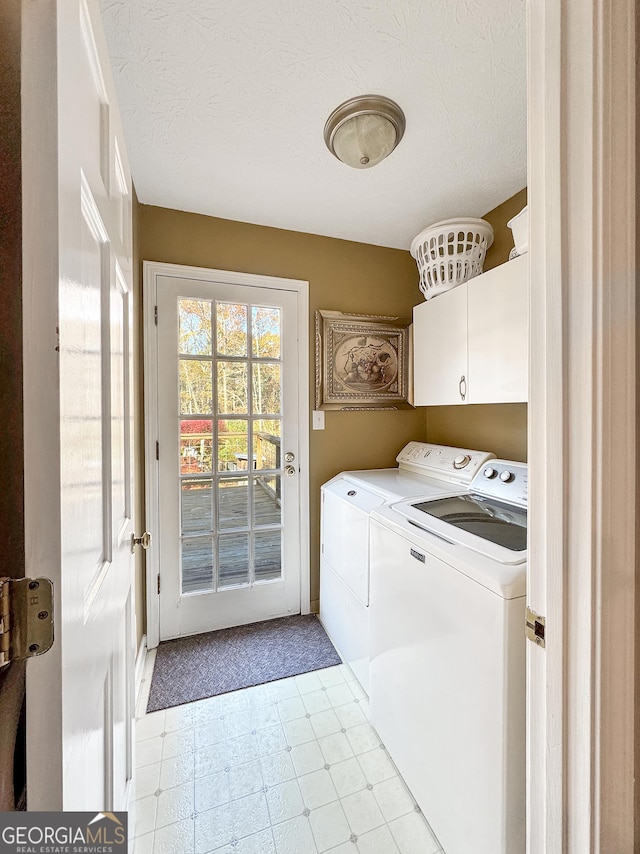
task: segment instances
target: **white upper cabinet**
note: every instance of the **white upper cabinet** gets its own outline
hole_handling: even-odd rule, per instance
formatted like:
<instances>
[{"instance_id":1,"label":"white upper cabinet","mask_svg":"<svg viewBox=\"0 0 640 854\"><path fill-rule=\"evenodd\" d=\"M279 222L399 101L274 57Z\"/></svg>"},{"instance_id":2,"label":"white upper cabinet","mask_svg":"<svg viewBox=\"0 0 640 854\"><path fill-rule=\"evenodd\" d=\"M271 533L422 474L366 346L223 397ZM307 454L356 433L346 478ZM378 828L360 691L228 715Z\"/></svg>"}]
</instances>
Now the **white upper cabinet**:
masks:
<instances>
[{"instance_id":1,"label":"white upper cabinet","mask_svg":"<svg viewBox=\"0 0 640 854\"><path fill-rule=\"evenodd\" d=\"M467 373L468 353L467 330L467 284L457 287L414 308L414 405L445 405L463 403L459 388L463 389Z\"/></svg>"},{"instance_id":2,"label":"white upper cabinet","mask_svg":"<svg viewBox=\"0 0 640 854\"><path fill-rule=\"evenodd\" d=\"M528 397L528 255L522 255L468 282L468 358L471 377L469 387L469 403L526 402Z\"/></svg>"},{"instance_id":3,"label":"white upper cabinet","mask_svg":"<svg viewBox=\"0 0 640 854\"><path fill-rule=\"evenodd\" d=\"M528 391L528 257L523 255L414 308L414 405L441 405L477 403L527 402Z\"/></svg>"}]
</instances>

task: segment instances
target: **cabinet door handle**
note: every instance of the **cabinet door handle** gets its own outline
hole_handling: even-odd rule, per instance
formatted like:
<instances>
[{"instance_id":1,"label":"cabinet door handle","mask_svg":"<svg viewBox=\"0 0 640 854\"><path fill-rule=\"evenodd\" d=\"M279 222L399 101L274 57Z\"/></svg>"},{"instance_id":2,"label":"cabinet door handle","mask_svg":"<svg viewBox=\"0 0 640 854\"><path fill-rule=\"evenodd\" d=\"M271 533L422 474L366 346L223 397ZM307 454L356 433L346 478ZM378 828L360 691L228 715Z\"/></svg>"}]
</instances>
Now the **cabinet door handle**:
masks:
<instances>
[{"instance_id":1,"label":"cabinet door handle","mask_svg":"<svg viewBox=\"0 0 640 854\"><path fill-rule=\"evenodd\" d=\"M462 400L464 401L466 397L466 390L467 392L466 384L466 380L464 375L462 375L459 382L459 392Z\"/></svg>"}]
</instances>

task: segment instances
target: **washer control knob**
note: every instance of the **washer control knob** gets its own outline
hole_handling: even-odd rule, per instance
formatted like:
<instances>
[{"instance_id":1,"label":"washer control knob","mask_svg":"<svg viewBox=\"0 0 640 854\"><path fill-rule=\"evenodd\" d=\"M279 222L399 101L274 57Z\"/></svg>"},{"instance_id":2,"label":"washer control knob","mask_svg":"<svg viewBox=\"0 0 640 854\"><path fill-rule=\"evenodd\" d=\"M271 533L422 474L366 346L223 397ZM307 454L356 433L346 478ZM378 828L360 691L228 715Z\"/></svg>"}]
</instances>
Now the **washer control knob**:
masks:
<instances>
[{"instance_id":1,"label":"washer control knob","mask_svg":"<svg viewBox=\"0 0 640 854\"><path fill-rule=\"evenodd\" d=\"M455 469L462 469L467 466L471 459L469 455L457 455L454 460L453 465Z\"/></svg>"},{"instance_id":2,"label":"washer control knob","mask_svg":"<svg viewBox=\"0 0 640 854\"><path fill-rule=\"evenodd\" d=\"M507 470L505 470L501 472L499 476L501 481L505 483L508 483L514 479L514 477L513 473Z\"/></svg>"},{"instance_id":3,"label":"washer control knob","mask_svg":"<svg viewBox=\"0 0 640 854\"><path fill-rule=\"evenodd\" d=\"M494 478L497 474L497 471L492 467L488 467L483 470L483 474L486 478L490 479Z\"/></svg>"}]
</instances>

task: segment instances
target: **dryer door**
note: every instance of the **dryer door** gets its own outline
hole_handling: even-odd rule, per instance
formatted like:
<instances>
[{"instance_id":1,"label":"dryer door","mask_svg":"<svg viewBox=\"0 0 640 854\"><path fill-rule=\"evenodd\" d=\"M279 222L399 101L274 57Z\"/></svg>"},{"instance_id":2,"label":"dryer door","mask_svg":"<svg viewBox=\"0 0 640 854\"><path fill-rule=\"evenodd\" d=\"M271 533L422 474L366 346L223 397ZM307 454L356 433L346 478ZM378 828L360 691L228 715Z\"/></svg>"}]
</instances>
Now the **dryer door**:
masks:
<instances>
[{"instance_id":1,"label":"dryer door","mask_svg":"<svg viewBox=\"0 0 640 854\"><path fill-rule=\"evenodd\" d=\"M380 496L367 490L346 478L340 478L323 486L321 544L322 558L345 583L363 605L369 606L369 514L372 509L383 504L385 500Z\"/></svg>"}]
</instances>

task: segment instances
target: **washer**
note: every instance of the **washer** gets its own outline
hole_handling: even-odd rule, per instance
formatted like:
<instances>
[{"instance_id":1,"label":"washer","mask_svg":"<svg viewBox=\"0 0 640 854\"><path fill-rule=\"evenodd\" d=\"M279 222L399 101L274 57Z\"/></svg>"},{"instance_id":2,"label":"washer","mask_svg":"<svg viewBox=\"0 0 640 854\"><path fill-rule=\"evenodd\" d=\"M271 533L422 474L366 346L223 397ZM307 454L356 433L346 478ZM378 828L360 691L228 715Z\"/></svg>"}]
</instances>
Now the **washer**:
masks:
<instances>
[{"instance_id":1,"label":"washer","mask_svg":"<svg viewBox=\"0 0 640 854\"><path fill-rule=\"evenodd\" d=\"M371 720L447 854L525 854L525 613L527 465L492 459L457 496L415 498L376 508L371 515Z\"/></svg>"},{"instance_id":2,"label":"washer","mask_svg":"<svg viewBox=\"0 0 640 854\"><path fill-rule=\"evenodd\" d=\"M438 496L456 492L468 487L477 471L495 455L489 453L411 441L397 456L398 468L342 472L322 486L321 525L320 620L342 658L349 664L365 691L369 694L369 513L387 502L415 496Z\"/></svg>"}]
</instances>

